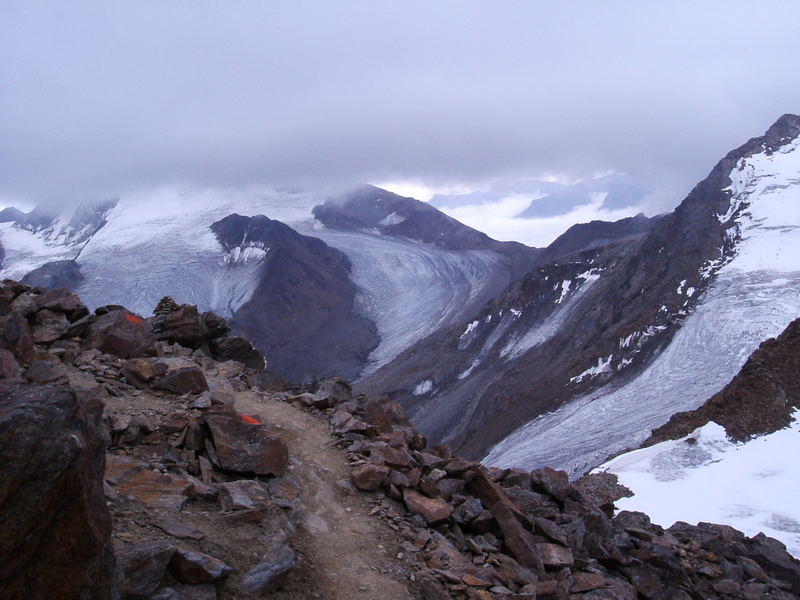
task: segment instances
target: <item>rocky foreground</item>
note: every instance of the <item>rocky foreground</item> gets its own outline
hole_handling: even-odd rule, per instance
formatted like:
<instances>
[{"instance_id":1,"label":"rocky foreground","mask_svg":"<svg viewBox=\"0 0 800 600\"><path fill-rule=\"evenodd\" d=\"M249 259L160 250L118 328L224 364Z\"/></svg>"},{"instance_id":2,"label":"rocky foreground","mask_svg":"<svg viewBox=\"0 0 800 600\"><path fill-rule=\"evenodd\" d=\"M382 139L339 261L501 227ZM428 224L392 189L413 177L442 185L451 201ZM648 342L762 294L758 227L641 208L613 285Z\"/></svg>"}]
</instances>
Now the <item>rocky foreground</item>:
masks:
<instances>
[{"instance_id":1,"label":"rocky foreground","mask_svg":"<svg viewBox=\"0 0 800 600\"><path fill-rule=\"evenodd\" d=\"M644 513L622 512L613 517L613 483L596 479L575 485L560 471L487 468L451 455L445 447L429 448L395 402L353 395L347 382L326 379L307 389L294 388L265 372L263 358L245 339L228 337L224 319L165 299L147 320L116 305L90 312L68 290L43 290L5 281L0 288L0 597L4 599L109 599L190 600L255 598L580 599L620 599L797 598L800 593L800 564L781 543L760 534L751 539L725 525L678 523L666 530L652 524Z\"/></svg>"}]
</instances>

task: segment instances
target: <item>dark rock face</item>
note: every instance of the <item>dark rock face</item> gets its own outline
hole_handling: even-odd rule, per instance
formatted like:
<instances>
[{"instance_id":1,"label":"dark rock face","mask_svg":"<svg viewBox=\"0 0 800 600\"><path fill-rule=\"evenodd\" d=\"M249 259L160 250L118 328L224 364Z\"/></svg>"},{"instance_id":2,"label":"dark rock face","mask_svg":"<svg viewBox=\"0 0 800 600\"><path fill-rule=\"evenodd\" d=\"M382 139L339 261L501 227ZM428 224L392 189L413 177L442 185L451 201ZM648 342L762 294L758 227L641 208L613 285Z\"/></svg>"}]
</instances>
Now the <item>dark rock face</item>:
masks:
<instances>
[{"instance_id":1,"label":"dark rock face","mask_svg":"<svg viewBox=\"0 0 800 600\"><path fill-rule=\"evenodd\" d=\"M80 269L80 265L74 260L61 260L47 263L27 273L20 281L24 285L36 286L44 288L66 288L73 289L77 288L84 279Z\"/></svg>"},{"instance_id":2,"label":"dark rock face","mask_svg":"<svg viewBox=\"0 0 800 600\"><path fill-rule=\"evenodd\" d=\"M531 269L533 260L540 251L516 242L500 242L451 218L429 204L412 198L404 197L367 184L339 198L333 198L314 208L313 215L326 226L342 230L377 230L382 233L434 245L444 249L457 250L491 249L510 258L514 278Z\"/></svg>"},{"instance_id":3,"label":"dark rock face","mask_svg":"<svg viewBox=\"0 0 800 600\"><path fill-rule=\"evenodd\" d=\"M255 247L269 249L262 263L259 283L251 298L237 310L231 322L234 331L247 337L268 358L271 370L289 380L304 381L330 375L337 375L347 378L355 377L378 342L376 329L373 323L355 312L356 289L349 277L351 265L346 256L318 239L300 235L286 225L262 216L250 217L231 215L210 226L221 245L229 251L239 248ZM231 341L216 350L221 354L232 357L240 354Z\"/></svg>"},{"instance_id":4,"label":"dark rock face","mask_svg":"<svg viewBox=\"0 0 800 600\"><path fill-rule=\"evenodd\" d=\"M713 396L696 410L677 413L664 425L654 430L644 445L651 445L667 439L676 439L711 421L716 422L724 427L729 436L741 442L755 435L770 433L787 426L791 423L793 411L800 406L800 319L795 319L778 337L765 341L750 357L740 371L725 388Z\"/></svg>"},{"instance_id":5,"label":"dark rock face","mask_svg":"<svg viewBox=\"0 0 800 600\"><path fill-rule=\"evenodd\" d=\"M621 383L639 374L671 339L714 277L715 270L732 257L737 241L729 222L722 223L718 216L730 207L729 174L740 158L779 147L800 132L800 117L787 115L778 120L762 137L753 139L724 157L672 214L647 221L635 219L619 224L590 224L574 228L542 253L536 268L513 283L471 319L432 334L356 385L356 391L374 395L385 393L402 404L423 434L435 443L447 443L464 455L475 459L520 426L578 396L614 380ZM594 377L578 377L602 358L614 356L606 372ZM697 291L689 298L677 292L683 281ZM638 335L636 344L621 349L619 340ZM702 278L702 268L713 264L708 278ZM530 344L517 343L530 333ZM427 381L427 388L416 387Z\"/></svg>"},{"instance_id":6,"label":"dark rock face","mask_svg":"<svg viewBox=\"0 0 800 600\"><path fill-rule=\"evenodd\" d=\"M106 444L101 423L103 407L99 399L88 392L78 392L66 387L36 387L6 388L0 390L0 548L0 594L4 599L63 598L112 599L114 562L111 544L111 523L102 488L102 477Z\"/></svg>"}]
</instances>

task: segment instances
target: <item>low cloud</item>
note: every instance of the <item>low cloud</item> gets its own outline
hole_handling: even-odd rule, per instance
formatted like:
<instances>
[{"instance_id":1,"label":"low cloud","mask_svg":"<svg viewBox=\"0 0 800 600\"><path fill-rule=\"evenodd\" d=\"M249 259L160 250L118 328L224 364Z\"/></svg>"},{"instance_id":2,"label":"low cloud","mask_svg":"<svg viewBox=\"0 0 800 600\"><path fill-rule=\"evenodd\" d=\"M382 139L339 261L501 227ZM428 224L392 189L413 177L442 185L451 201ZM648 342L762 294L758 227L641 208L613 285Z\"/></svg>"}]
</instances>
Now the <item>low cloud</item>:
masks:
<instances>
[{"instance_id":1,"label":"low cloud","mask_svg":"<svg viewBox=\"0 0 800 600\"><path fill-rule=\"evenodd\" d=\"M585 1L558 5L535 3L434 2L236 3L236 7L202 0L122 4L93 0L78 10L70 3L26 2L4 7L0 33L0 196L31 202L59 202L121 193L125 189L169 184L224 188L269 183L311 188L360 182L416 181L429 188L480 187L486 182L555 173L571 181L609 170L623 171L664 191L660 208L672 206L730 149L762 131L782 113L799 110L800 84L795 65L800 49L800 4L789 1L641 4Z\"/></svg>"}]
</instances>

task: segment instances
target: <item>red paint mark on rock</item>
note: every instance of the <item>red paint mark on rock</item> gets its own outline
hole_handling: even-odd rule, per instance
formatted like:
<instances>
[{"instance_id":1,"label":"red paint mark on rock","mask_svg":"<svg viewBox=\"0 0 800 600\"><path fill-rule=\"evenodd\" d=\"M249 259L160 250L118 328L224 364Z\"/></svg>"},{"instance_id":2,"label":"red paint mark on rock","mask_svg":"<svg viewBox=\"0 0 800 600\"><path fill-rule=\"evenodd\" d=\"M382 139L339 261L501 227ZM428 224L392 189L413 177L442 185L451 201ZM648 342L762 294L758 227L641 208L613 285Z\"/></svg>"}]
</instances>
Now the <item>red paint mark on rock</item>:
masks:
<instances>
[{"instance_id":1,"label":"red paint mark on rock","mask_svg":"<svg viewBox=\"0 0 800 600\"><path fill-rule=\"evenodd\" d=\"M132 314L126 312L125 316L128 321L134 323L138 324L143 322L142 318Z\"/></svg>"},{"instance_id":2,"label":"red paint mark on rock","mask_svg":"<svg viewBox=\"0 0 800 600\"><path fill-rule=\"evenodd\" d=\"M247 423L250 424L257 424L259 425L264 424L263 423L254 417L247 415L241 415L242 420Z\"/></svg>"}]
</instances>

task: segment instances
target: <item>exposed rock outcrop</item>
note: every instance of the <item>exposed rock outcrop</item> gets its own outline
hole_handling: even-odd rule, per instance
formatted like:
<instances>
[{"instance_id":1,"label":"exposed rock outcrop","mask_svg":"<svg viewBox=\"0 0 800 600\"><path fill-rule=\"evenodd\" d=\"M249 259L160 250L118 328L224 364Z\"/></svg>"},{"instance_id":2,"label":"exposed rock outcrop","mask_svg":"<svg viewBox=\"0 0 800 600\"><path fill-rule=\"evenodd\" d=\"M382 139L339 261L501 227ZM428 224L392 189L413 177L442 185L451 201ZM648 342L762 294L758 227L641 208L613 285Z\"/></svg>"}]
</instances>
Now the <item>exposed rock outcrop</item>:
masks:
<instances>
[{"instance_id":1,"label":"exposed rock outcrop","mask_svg":"<svg viewBox=\"0 0 800 600\"><path fill-rule=\"evenodd\" d=\"M98 397L88 391L77 391L65 386L0 387L0 595L5 599L77 598L103 600L113 598L114 559L111 544L111 522L102 487L105 448L108 441L102 425L103 404Z\"/></svg>"}]
</instances>

